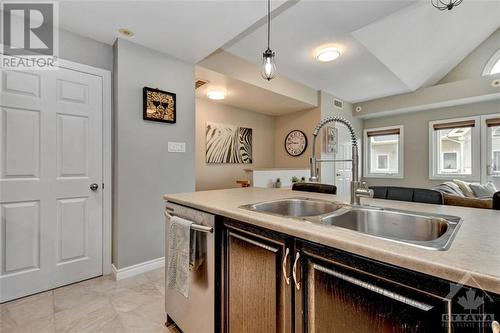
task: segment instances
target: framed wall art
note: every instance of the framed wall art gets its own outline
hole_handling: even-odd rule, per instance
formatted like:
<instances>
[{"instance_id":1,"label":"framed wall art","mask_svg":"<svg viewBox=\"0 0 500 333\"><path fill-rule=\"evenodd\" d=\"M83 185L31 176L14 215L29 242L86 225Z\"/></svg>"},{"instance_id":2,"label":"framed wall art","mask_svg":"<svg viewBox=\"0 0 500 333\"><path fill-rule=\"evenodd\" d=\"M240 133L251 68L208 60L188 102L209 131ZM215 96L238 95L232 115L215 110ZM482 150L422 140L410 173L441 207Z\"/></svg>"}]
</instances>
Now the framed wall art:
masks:
<instances>
[{"instance_id":1,"label":"framed wall art","mask_svg":"<svg viewBox=\"0 0 500 333\"><path fill-rule=\"evenodd\" d=\"M147 87L143 87L143 119L153 121L169 123L176 123L176 94L174 93L164 91L157 89Z\"/></svg>"},{"instance_id":2,"label":"framed wall art","mask_svg":"<svg viewBox=\"0 0 500 333\"><path fill-rule=\"evenodd\" d=\"M207 122L206 127L206 163L213 164L252 164L252 129L248 128Z\"/></svg>"}]
</instances>

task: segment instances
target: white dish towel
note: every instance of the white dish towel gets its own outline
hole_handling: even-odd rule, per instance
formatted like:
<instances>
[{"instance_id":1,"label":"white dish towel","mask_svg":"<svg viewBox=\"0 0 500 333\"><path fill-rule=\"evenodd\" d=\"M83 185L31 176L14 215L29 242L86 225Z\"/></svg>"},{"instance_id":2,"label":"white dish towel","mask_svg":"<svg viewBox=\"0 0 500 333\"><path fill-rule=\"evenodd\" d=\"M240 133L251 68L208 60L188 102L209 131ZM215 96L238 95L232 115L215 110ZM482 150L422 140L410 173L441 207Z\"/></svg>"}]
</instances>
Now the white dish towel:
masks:
<instances>
[{"instance_id":1,"label":"white dish towel","mask_svg":"<svg viewBox=\"0 0 500 333\"><path fill-rule=\"evenodd\" d=\"M191 225L193 222L176 216L170 217L170 227L168 239L167 278L167 288L175 290L187 298L189 291L189 279L190 257L190 235Z\"/></svg>"}]
</instances>

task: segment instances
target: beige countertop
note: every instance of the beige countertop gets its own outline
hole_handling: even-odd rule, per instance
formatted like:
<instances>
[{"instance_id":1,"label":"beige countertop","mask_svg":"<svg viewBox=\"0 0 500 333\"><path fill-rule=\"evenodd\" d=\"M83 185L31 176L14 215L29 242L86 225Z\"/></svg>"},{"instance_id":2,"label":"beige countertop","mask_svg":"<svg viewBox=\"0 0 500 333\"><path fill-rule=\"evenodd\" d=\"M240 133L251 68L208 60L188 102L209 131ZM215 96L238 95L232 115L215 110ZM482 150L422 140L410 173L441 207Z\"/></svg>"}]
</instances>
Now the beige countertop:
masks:
<instances>
[{"instance_id":1,"label":"beige countertop","mask_svg":"<svg viewBox=\"0 0 500 333\"><path fill-rule=\"evenodd\" d=\"M273 230L391 264L486 290L500 295L500 211L469 208L372 199L361 199L363 204L421 212L461 216L463 221L450 248L446 251L430 250L373 237L347 229L326 226L296 219L273 216L238 208L239 206L264 201L296 197L305 197L341 201L334 196L330 195L269 188L237 188L233 189L164 195L165 200Z\"/></svg>"}]
</instances>

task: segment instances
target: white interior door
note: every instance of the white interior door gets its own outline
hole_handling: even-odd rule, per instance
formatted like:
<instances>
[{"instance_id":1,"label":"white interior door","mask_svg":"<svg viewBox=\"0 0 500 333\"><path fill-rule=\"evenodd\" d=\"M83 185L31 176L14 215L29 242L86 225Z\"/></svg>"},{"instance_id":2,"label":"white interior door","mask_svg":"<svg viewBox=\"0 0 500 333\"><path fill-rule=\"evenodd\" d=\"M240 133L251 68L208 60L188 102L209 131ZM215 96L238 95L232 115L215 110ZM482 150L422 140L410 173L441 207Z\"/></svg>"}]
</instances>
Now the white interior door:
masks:
<instances>
[{"instance_id":1,"label":"white interior door","mask_svg":"<svg viewBox=\"0 0 500 333\"><path fill-rule=\"evenodd\" d=\"M34 72L2 70L0 86L0 300L5 301L96 276L102 275L102 192L100 188L102 183L102 78L66 68ZM100 187L95 192L89 188L94 183Z\"/></svg>"}]
</instances>

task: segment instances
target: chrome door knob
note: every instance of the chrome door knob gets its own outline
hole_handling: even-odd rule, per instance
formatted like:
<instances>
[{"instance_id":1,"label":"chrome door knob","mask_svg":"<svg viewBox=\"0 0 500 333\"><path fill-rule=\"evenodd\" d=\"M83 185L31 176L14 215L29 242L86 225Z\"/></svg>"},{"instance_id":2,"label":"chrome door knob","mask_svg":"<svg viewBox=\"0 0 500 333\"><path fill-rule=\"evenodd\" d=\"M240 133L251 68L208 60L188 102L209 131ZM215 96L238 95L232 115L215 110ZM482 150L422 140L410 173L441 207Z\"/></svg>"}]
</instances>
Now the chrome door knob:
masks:
<instances>
[{"instance_id":1,"label":"chrome door knob","mask_svg":"<svg viewBox=\"0 0 500 333\"><path fill-rule=\"evenodd\" d=\"M94 183L90 185L90 189L93 191L97 191L99 187L100 186L96 183Z\"/></svg>"}]
</instances>

